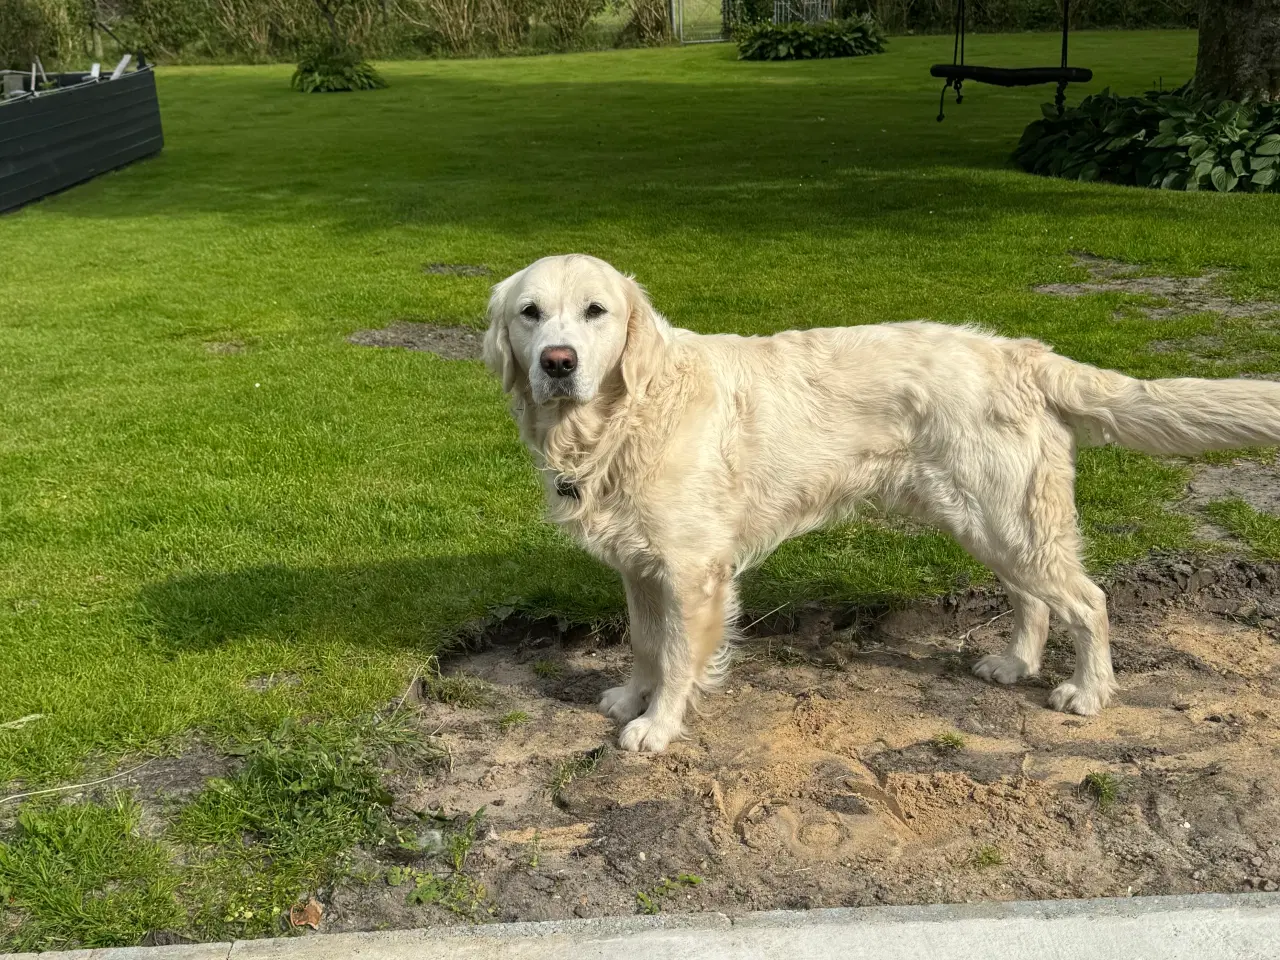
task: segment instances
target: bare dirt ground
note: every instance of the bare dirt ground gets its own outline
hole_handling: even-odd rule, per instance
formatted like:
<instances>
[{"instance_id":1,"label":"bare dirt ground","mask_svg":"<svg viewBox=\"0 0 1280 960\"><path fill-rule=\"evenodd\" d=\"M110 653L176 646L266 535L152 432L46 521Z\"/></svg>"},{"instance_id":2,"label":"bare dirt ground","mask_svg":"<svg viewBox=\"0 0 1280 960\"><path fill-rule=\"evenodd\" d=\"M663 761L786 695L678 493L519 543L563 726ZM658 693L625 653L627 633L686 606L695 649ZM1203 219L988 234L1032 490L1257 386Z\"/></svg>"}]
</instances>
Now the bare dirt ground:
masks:
<instances>
[{"instance_id":1,"label":"bare dirt ground","mask_svg":"<svg viewBox=\"0 0 1280 960\"><path fill-rule=\"evenodd\" d=\"M1089 281L1078 283L1054 283L1035 287L1034 292L1063 297L1076 297L1101 293L1127 293L1151 298L1151 302L1135 307L1142 314L1153 321L1197 313L1212 312L1227 318L1259 317L1280 311L1280 303L1236 300L1219 291L1216 282L1224 275L1224 271L1209 271L1195 277L1152 276L1143 265L1102 258L1085 251L1071 251L1076 266L1084 268L1090 275Z\"/></svg>"},{"instance_id":2,"label":"bare dirt ground","mask_svg":"<svg viewBox=\"0 0 1280 960\"><path fill-rule=\"evenodd\" d=\"M422 700L421 728L448 746L451 762L436 771L401 769L392 776L399 804L464 819L483 808L485 815L465 872L484 887L484 915L506 920L536 920L639 912L762 909L1278 889L1280 876L1280 566L1169 556L1115 574L1109 585L1119 694L1099 718L1079 718L1046 710L1047 693L1071 671L1070 643L1055 632L1041 677L1009 688L989 686L968 672L977 656L1003 648L1009 626L1003 596L985 589L900 610L807 610L774 616L752 630L725 691L706 699L685 740L658 756L613 751L616 729L593 709L603 690L625 678L629 654L621 635L510 619L486 627L474 648L447 663L447 672L482 679L491 695L486 707L461 708ZM1071 297L1118 291L1147 298L1125 307L1155 321L1204 312L1242 320L1280 311L1280 304L1236 301L1218 290L1221 271L1197 277L1152 276L1145 268L1077 252L1088 281L1039 287L1041 294ZM356 881L327 892L325 930L354 930L466 921L440 906L410 906L403 887L382 882L387 865L368 858ZM1279 511L1277 466L1246 461L1196 465L1183 510L1237 495L1270 514ZM447 357L475 356L479 334L405 322L352 336L354 343L430 350ZM1242 547L1205 522L1200 538Z\"/></svg>"},{"instance_id":3,"label":"bare dirt ground","mask_svg":"<svg viewBox=\"0 0 1280 960\"><path fill-rule=\"evenodd\" d=\"M481 357L483 336L481 332L468 327L443 325L419 321L413 318L403 318L393 322L386 328L357 331L347 338L348 342L361 346L402 348L433 353L445 359L456 360L477 359Z\"/></svg>"},{"instance_id":4,"label":"bare dirt ground","mask_svg":"<svg viewBox=\"0 0 1280 960\"><path fill-rule=\"evenodd\" d=\"M1099 718L1070 717L1044 708L1049 689L1070 672L1069 643L1054 635L1042 677L1007 689L988 685L968 673L974 658L1002 647L1008 625L1001 596L984 590L898 611L810 611L758 625L723 691L707 699L687 738L659 756L613 752L614 726L593 709L602 691L624 677L629 652L618 637L510 620L490 631L486 646L455 658L448 670L484 679L493 692L491 705L469 709L424 702L422 721L452 753L446 770L397 773L397 799L410 807L467 815L484 807L484 826L466 868L484 887L494 919L533 920L639 912L760 909L1276 889L1280 876L1280 607L1280 567L1168 557L1126 572L1109 585L1119 695ZM353 930L461 921L441 909L408 906L403 889L376 882L343 885L328 898L326 930ZM1109 804L1081 782L1095 773L1109 774L1117 795Z\"/></svg>"}]
</instances>

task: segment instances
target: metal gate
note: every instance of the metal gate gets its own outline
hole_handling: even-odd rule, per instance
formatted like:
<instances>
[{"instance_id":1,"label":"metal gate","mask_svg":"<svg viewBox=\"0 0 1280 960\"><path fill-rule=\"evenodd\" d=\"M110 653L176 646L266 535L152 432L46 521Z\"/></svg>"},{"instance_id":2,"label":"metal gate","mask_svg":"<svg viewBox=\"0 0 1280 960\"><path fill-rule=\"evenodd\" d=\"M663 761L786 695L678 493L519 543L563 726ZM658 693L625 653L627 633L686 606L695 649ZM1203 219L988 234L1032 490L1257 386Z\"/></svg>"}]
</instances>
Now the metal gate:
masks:
<instances>
[{"instance_id":1,"label":"metal gate","mask_svg":"<svg viewBox=\"0 0 1280 960\"><path fill-rule=\"evenodd\" d=\"M669 0L672 26L676 37L682 44L716 42L728 39L730 34L730 0Z\"/></svg>"}]
</instances>

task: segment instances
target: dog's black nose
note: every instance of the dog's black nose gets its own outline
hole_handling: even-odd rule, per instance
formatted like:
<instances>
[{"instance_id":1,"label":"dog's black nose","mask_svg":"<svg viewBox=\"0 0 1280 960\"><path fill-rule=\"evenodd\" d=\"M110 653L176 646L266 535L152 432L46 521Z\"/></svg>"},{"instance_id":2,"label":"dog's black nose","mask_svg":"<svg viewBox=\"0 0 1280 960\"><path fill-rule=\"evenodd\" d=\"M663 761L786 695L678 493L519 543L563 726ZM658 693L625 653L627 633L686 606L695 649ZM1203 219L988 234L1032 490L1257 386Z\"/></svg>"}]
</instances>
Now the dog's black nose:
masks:
<instances>
[{"instance_id":1,"label":"dog's black nose","mask_svg":"<svg viewBox=\"0 0 1280 960\"><path fill-rule=\"evenodd\" d=\"M540 356L540 367L549 376L556 379L568 377L576 369L578 361L576 352L572 347L562 346L544 348Z\"/></svg>"}]
</instances>

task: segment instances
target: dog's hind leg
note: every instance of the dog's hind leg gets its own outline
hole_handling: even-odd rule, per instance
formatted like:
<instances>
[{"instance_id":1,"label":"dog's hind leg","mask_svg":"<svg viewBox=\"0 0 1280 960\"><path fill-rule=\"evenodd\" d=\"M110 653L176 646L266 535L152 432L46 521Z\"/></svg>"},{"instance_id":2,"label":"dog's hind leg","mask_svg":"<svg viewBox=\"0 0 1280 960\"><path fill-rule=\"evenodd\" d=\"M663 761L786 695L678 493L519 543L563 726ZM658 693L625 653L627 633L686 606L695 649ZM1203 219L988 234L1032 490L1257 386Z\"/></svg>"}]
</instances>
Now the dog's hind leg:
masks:
<instances>
[{"instance_id":1,"label":"dog's hind leg","mask_svg":"<svg viewBox=\"0 0 1280 960\"><path fill-rule=\"evenodd\" d=\"M663 586L659 581L629 575L623 577L628 609L628 627L633 655L632 673L626 683L605 691L599 705L599 711L625 725L644 712L647 701L658 684L661 668L659 660L663 644L664 616Z\"/></svg>"},{"instance_id":2,"label":"dog's hind leg","mask_svg":"<svg viewBox=\"0 0 1280 960\"><path fill-rule=\"evenodd\" d=\"M712 564L712 571L688 582L678 583L668 590L661 646L658 657L659 677L646 711L623 728L619 743L624 750L659 752L682 733L684 716L695 690L714 680L713 675L725 636L726 616L737 608L728 565Z\"/></svg>"},{"instance_id":3,"label":"dog's hind leg","mask_svg":"<svg viewBox=\"0 0 1280 960\"><path fill-rule=\"evenodd\" d=\"M1001 578L1011 580L1011 597L1024 593L1032 596L1043 609L1040 613L1041 622L1047 627L1047 615L1050 610L1064 622L1073 640L1076 661L1074 675L1051 692L1048 705L1054 709L1086 715L1096 714L1105 706L1114 691L1114 678L1109 649L1109 630L1105 593L1086 574L1077 557L1059 557L1042 568L1029 563L1013 575L1006 573ZM1002 668L1013 674L1025 665L1030 676L1039 665L1039 655L1043 648L1043 639L1033 643L1033 637L1019 631L1015 624L1015 636L1005 653L984 657L973 667L976 674L1000 682L1013 682L1017 675L1005 680L997 671Z\"/></svg>"},{"instance_id":4,"label":"dog's hind leg","mask_svg":"<svg viewBox=\"0 0 1280 960\"><path fill-rule=\"evenodd\" d=\"M952 530L975 558L988 565L1010 589L1016 619L1013 643L994 663L987 657L974 667L977 673L1000 681L1021 669L1009 660L1014 657L1030 672L1037 667L1047 631L1047 612L1051 612L1064 622L1074 641L1076 664L1073 677L1053 690L1048 700L1051 708L1086 715L1098 713L1114 691L1105 593L1087 577L1080 556L1080 543L1074 499L1074 467L1070 438L1047 430L1041 434L1033 457L982 459L981 475L968 478L967 495L955 499L973 507L956 514Z\"/></svg>"},{"instance_id":5,"label":"dog's hind leg","mask_svg":"<svg viewBox=\"0 0 1280 960\"><path fill-rule=\"evenodd\" d=\"M1013 627L1010 641L1003 653L984 656L973 666L973 672L981 678L1004 684L1011 684L1039 672L1042 656L1048 633L1050 611L1048 605L1037 597L1018 588L1007 581L1003 582L1010 599L1013 615Z\"/></svg>"},{"instance_id":6,"label":"dog's hind leg","mask_svg":"<svg viewBox=\"0 0 1280 960\"><path fill-rule=\"evenodd\" d=\"M1086 715L1096 714L1107 704L1115 688L1109 645L1109 629L1105 593L1086 576L1082 567L1077 564L1075 570L1065 569L1044 586L1042 595L1057 615L1065 621L1074 643L1076 662L1073 676L1052 691L1048 703L1054 709Z\"/></svg>"}]
</instances>

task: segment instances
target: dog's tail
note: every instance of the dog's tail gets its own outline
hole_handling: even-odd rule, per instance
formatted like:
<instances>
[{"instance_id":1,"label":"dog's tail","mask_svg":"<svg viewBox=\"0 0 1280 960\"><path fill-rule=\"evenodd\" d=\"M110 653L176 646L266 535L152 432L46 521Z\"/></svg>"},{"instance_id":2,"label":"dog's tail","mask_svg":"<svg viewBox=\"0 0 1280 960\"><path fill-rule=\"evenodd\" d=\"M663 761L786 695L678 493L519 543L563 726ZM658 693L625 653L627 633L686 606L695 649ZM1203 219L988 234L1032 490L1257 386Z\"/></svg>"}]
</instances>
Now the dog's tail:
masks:
<instances>
[{"instance_id":1,"label":"dog's tail","mask_svg":"<svg viewBox=\"0 0 1280 960\"><path fill-rule=\"evenodd\" d=\"M1242 379L1209 380L1192 378L1141 380L1046 353L1040 368L1039 382L1054 410L1089 444L1115 443L1134 450L1163 455L1195 455L1209 450L1280 444L1280 383Z\"/></svg>"}]
</instances>

